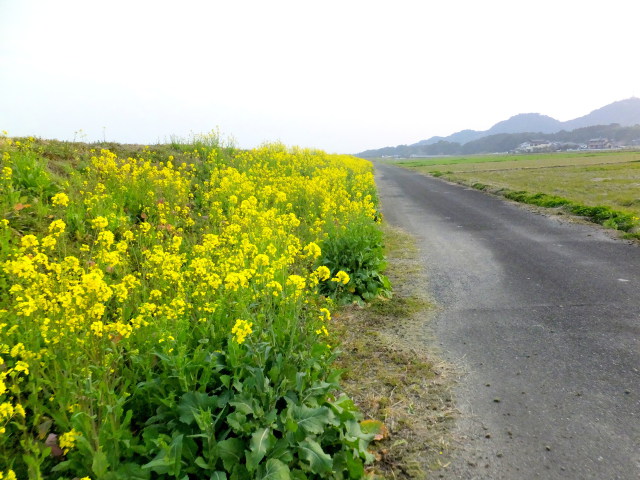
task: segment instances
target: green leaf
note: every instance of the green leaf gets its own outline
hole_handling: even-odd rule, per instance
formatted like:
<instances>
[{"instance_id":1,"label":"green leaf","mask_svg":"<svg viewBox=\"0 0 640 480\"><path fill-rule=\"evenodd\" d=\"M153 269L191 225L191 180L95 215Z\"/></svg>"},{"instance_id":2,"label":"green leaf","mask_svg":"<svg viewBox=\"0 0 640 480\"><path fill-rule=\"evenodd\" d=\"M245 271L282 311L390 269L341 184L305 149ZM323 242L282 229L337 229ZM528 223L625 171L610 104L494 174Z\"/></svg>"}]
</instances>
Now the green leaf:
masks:
<instances>
[{"instance_id":1,"label":"green leaf","mask_svg":"<svg viewBox=\"0 0 640 480\"><path fill-rule=\"evenodd\" d=\"M109 467L109 465L106 454L101 450L99 450L93 453L92 470L98 478L100 478L105 475Z\"/></svg>"},{"instance_id":2,"label":"green leaf","mask_svg":"<svg viewBox=\"0 0 640 480\"><path fill-rule=\"evenodd\" d=\"M154 459L141 467L144 469L151 469L157 473L173 475L177 477L180 473L182 465L182 451L184 435L180 434L173 439L170 445L165 447L158 453Z\"/></svg>"},{"instance_id":3,"label":"green leaf","mask_svg":"<svg viewBox=\"0 0 640 480\"><path fill-rule=\"evenodd\" d=\"M290 480L290 471L288 467L281 461L276 459L269 459L265 466L261 466L257 474L257 480Z\"/></svg>"},{"instance_id":4,"label":"green leaf","mask_svg":"<svg viewBox=\"0 0 640 480\"><path fill-rule=\"evenodd\" d=\"M327 424L331 423L333 419L333 413L326 407L310 408L303 405L299 406L293 406L291 410L293 418L297 423L298 427L309 433L313 433L318 434L323 432Z\"/></svg>"},{"instance_id":5,"label":"green leaf","mask_svg":"<svg viewBox=\"0 0 640 480\"><path fill-rule=\"evenodd\" d=\"M253 402L243 398L240 398L240 400L230 402L228 403L236 408L236 411L246 415L250 414L254 414L254 409L252 405Z\"/></svg>"},{"instance_id":6,"label":"green leaf","mask_svg":"<svg viewBox=\"0 0 640 480\"><path fill-rule=\"evenodd\" d=\"M362 461L353 450L347 449L336 454L334 458L334 470L341 472L345 470L349 471L349 478L364 478L364 466Z\"/></svg>"},{"instance_id":7,"label":"green leaf","mask_svg":"<svg viewBox=\"0 0 640 480\"><path fill-rule=\"evenodd\" d=\"M217 402L217 397L207 395L206 393L198 392L186 392L181 398L178 405L177 410L180 416L180 421L188 425L192 424L195 419L195 415L201 410L215 409Z\"/></svg>"},{"instance_id":8,"label":"green leaf","mask_svg":"<svg viewBox=\"0 0 640 480\"><path fill-rule=\"evenodd\" d=\"M290 417L286 419L285 425L287 430L294 433L298 431L298 425L296 421L292 418Z\"/></svg>"},{"instance_id":9,"label":"green leaf","mask_svg":"<svg viewBox=\"0 0 640 480\"><path fill-rule=\"evenodd\" d=\"M376 420L365 420L359 423L363 434L378 434L384 431L385 429L383 422Z\"/></svg>"},{"instance_id":10,"label":"green leaf","mask_svg":"<svg viewBox=\"0 0 640 480\"><path fill-rule=\"evenodd\" d=\"M291 479L294 480L308 480L308 478L305 474L305 473L300 470L293 470L295 471L291 472Z\"/></svg>"},{"instance_id":11,"label":"green leaf","mask_svg":"<svg viewBox=\"0 0 640 480\"><path fill-rule=\"evenodd\" d=\"M200 456L198 456L195 460L195 465L204 470L210 470L211 468L209 464Z\"/></svg>"},{"instance_id":12,"label":"green leaf","mask_svg":"<svg viewBox=\"0 0 640 480\"><path fill-rule=\"evenodd\" d=\"M263 428L258 430L252 435L250 443L250 452L247 452L246 456L247 460L247 468L250 472L254 470L267 453L276 443L276 439L269 428Z\"/></svg>"},{"instance_id":13,"label":"green leaf","mask_svg":"<svg viewBox=\"0 0 640 480\"><path fill-rule=\"evenodd\" d=\"M120 464L117 468L117 477L115 478L120 478L128 480L148 480L150 476L150 471L144 471L140 465L135 463L130 462L128 463Z\"/></svg>"},{"instance_id":14,"label":"green leaf","mask_svg":"<svg viewBox=\"0 0 640 480\"><path fill-rule=\"evenodd\" d=\"M231 438L218 442L216 448L218 456L222 459L225 469L230 472L234 465L239 464L244 455L245 447L244 443L238 438Z\"/></svg>"},{"instance_id":15,"label":"green leaf","mask_svg":"<svg viewBox=\"0 0 640 480\"><path fill-rule=\"evenodd\" d=\"M275 445L269 453L269 457L280 460L286 464L290 464L293 459L293 452L291 448L291 443L287 435L285 437L278 439Z\"/></svg>"},{"instance_id":16,"label":"green leaf","mask_svg":"<svg viewBox=\"0 0 640 480\"><path fill-rule=\"evenodd\" d=\"M225 472L217 471L211 475L210 480L227 480L227 476Z\"/></svg>"},{"instance_id":17,"label":"green leaf","mask_svg":"<svg viewBox=\"0 0 640 480\"><path fill-rule=\"evenodd\" d=\"M299 443L298 451L301 458L307 461L313 473L328 473L332 471L333 463L331 457L323 451L321 446L316 441L309 439L307 439Z\"/></svg>"},{"instance_id":18,"label":"green leaf","mask_svg":"<svg viewBox=\"0 0 640 480\"><path fill-rule=\"evenodd\" d=\"M226 416L226 422L235 432L240 433L246 433L251 432L249 423L247 419L247 416L239 412L235 412Z\"/></svg>"}]
</instances>

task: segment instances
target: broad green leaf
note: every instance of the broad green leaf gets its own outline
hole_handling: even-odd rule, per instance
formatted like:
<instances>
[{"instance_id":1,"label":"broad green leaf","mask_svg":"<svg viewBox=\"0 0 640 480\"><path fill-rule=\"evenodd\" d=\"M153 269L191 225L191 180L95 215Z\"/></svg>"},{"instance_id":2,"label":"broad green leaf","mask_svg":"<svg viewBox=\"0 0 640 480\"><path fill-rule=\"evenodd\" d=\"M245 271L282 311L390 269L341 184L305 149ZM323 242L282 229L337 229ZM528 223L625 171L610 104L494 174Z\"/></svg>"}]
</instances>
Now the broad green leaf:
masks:
<instances>
[{"instance_id":1,"label":"broad green leaf","mask_svg":"<svg viewBox=\"0 0 640 480\"><path fill-rule=\"evenodd\" d=\"M336 413L340 415L341 419L353 418L353 412L357 412L357 408L354 403L353 400L346 395L342 395L334 401L330 403ZM347 412L348 415L342 416L343 412Z\"/></svg>"},{"instance_id":2,"label":"broad green leaf","mask_svg":"<svg viewBox=\"0 0 640 480\"><path fill-rule=\"evenodd\" d=\"M308 439L301 442L298 447L299 455L301 458L307 461L313 473L328 473L332 471L333 463L331 457L323 451L321 446L313 440Z\"/></svg>"},{"instance_id":3,"label":"broad green leaf","mask_svg":"<svg viewBox=\"0 0 640 480\"><path fill-rule=\"evenodd\" d=\"M250 450L246 455L247 460L246 464L249 471L253 471L271 448L275 445L276 441L275 437L269 428L263 428L256 431L252 436L250 443Z\"/></svg>"},{"instance_id":4,"label":"broad green leaf","mask_svg":"<svg viewBox=\"0 0 640 480\"><path fill-rule=\"evenodd\" d=\"M293 432L297 432L298 428L298 423L292 418L287 418L285 424L288 431Z\"/></svg>"},{"instance_id":5,"label":"broad green leaf","mask_svg":"<svg viewBox=\"0 0 640 480\"><path fill-rule=\"evenodd\" d=\"M221 375L220 378L220 380L224 386L228 388L230 387L231 377L228 375Z\"/></svg>"},{"instance_id":6,"label":"broad green leaf","mask_svg":"<svg viewBox=\"0 0 640 480\"><path fill-rule=\"evenodd\" d=\"M382 422L378 420L369 419L360 422L361 431L365 434L379 434L386 431L386 428Z\"/></svg>"},{"instance_id":7,"label":"broad green leaf","mask_svg":"<svg viewBox=\"0 0 640 480\"><path fill-rule=\"evenodd\" d=\"M246 480L251 478L251 476L246 468L244 464L238 464L233 467L229 476L230 480Z\"/></svg>"},{"instance_id":8,"label":"broad green leaf","mask_svg":"<svg viewBox=\"0 0 640 480\"><path fill-rule=\"evenodd\" d=\"M218 442L216 448L218 455L222 460L226 470L231 471L234 465L238 465L244 456L245 447L243 442L237 438L231 438Z\"/></svg>"},{"instance_id":9,"label":"broad green leaf","mask_svg":"<svg viewBox=\"0 0 640 480\"><path fill-rule=\"evenodd\" d=\"M128 480L148 480L150 476L150 472L143 470L139 464L130 462L118 465L115 478L120 478ZM109 473L108 475L104 478L109 478Z\"/></svg>"},{"instance_id":10,"label":"broad green leaf","mask_svg":"<svg viewBox=\"0 0 640 480\"><path fill-rule=\"evenodd\" d=\"M195 460L195 465L196 465L200 468L206 470L210 470L211 468L209 464L200 456L198 456Z\"/></svg>"},{"instance_id":11,"label":"broad green leaf","mask_svg":"<svg viewBox=\"0 0 640 480\"><path fill-rule=\"evenodd\" d=\"M291 408L293 419L297 422L298 427L309 433L313 433L318 434L323 432L327 424L331 423L333 419L333 413L326 407L310 408L302 405L300 406L295 406Z\"/></svg>"},{"instance_id":12,"label":"broad green leaf","mask_svg":"<svg viewBox=\"0 0 640 480\"><path fill-rule=\"evenodd\" d=\"M165 447L158 453L154 459L143 466L142 469L150 469L160 474L169 474L177 477L179 475L182 465L182 448L184 435L180 434L173 439L170 445Z\"/></svg>"},{"instance_id":13,"label":"broad green leaf","mask_svg":"<svg viewBox=\"0 0 640 480\"><path fill-rule=\"evenodd\" d=\"M251 431L247 416L239 412L235 412L228 415L225 420L228 425L231 426L236 433L247 433Z\"/></svg>"},{"instance_id":14,"label":"broad green leaf","mask_svg":"<svg viewBox=\"0 0 640 480\"><path fill-rule=\"evenodd\" d=\"M104 476L108 470L109 466L109 462L108 462L106 454L101 450L99 450L93 453L92 470L98 478Z\"/></svg>"},{"instance_id":15,"label":"broad green leaf","mask_svg":"<svg viewBox=\"0 0 640 480\"><path fill-rule=\"evenodd\" d=\"M305 473L300 470L293 470L295 471L291 472L291 479L294 480L308 480L308 478Z\"/></svg>"},{"instance_id":16,"label":"broad green leaf","mask_svg":"<svg viewBox=\"0 0 640 480\"><path fill-rule=\"evenodd\" d=\"M251 401L243 398L238 399L240 400L233 401L228 403L236 408L236 411L246 415L250 414L254 414L254 409Z\"/></svg>"},{"instance_id":17,"label":"broad green leaf","mask_svg":"<svg viewBox=\"0 0 640 480\"><path fill-rule=\"evenodd\" d=\"M178 405L177 410L180 416L180 421L188 425L192 424L198 411L203 410L212 410L216 407L217 401L217 397L207 395L206 393L198 392L186 392L181 398Z\"/></svg>"},{"instance_id":18,"label":"broad green leaf","mask_svg":"<svg viewBox=\"0 0 640 480\"><path fill-rule=\"evenodd\" d=\"M261 466L257 474L256 478L259 480L290 480L290 471L288 467L281 461L276 459L269 459L265 466Z\"/></svg>"},{"instance_id":19,"label":"broad green leaf","mask_svg":"<svg viewBox=\"0 0 640 480\"><path fill-rule=\"evenodd\" d=\"M357 452L351 449L345 449L334 456L334 471L342 471L347 470L349 473L349 478L357 478L359 479L364 477L364 468L363 461L357 456Z\"/></svg>"},{"instance_id":20,"label":"broad green leaf","mask_svg":"<svg viewBox=\"0 0 640 480\"><path fill-rule=\"evenodd\" d=\"M227 476L225 472L217 471L211 475L210 480L227 480Z\"/></svg>"},{"instance_id":21,"label":"broad green leaf","mask_svg":"<svg viewBox=\"0 0 640 480\"><path fill-rule=\"evenodd\" d=\"M270 458L278 459L287 464L289 464L293 459L293 453L290 440L286 437L278 439L275 445L269 453Z\"/></svg>"}]
</instances>

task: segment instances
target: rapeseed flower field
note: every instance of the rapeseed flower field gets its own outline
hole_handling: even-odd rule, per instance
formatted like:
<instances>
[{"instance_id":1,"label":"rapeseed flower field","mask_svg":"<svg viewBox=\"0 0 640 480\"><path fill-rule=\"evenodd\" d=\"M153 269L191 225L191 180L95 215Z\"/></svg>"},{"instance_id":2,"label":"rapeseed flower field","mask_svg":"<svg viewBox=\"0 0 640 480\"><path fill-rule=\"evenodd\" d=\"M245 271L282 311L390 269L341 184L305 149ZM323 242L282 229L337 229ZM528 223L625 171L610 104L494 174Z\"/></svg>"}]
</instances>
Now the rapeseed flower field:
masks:
<instances>
[{"instance_id":1,"label":"rapeseed flower field","mask_svg":"<svg viewBox=\"0 0 640 480\"><path fill-rule=\"evenodd\" d=\"M360 478L370 457L366 449L372 435L361 432L359 415L352 401L341 393L332 366L331 312L338 303L371 298L390 286L379 270L383 268L376 195L371 165L362 159L270 144L246 152L221 145L215 135L155 148L95 148L82 144L3 137L0 146L0 478L61 479L267 479Z\"/></svg>"}]
</instances>

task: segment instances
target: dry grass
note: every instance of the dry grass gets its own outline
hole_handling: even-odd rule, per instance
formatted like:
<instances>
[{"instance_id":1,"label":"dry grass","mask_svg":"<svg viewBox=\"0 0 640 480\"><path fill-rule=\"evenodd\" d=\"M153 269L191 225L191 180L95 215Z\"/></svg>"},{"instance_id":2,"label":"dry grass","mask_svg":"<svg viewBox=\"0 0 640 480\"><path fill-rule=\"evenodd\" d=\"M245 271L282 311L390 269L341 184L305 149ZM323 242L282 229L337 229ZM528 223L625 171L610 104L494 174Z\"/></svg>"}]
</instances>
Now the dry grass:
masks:
<instances>
[{"instance_id":1,"label":"dry grass","mask_svg":"<svg viewBox=\"0 0 640 480\"><path fill-rule=\"evenodd\" d=\"M449 180L468 185L483 184L486 191L499 192L503 190L524 191L532 194L539 193L561 197L582 205L593 206L604 206L639 217L640 213L640 151L615 151L613 152L588 152L556 153L525 156L498 155L491 157L453 157L445 159L435 159L401 163L399 165L416 170L422 173L436 173Z\"/></svg>"},{"instance_id":2,"label":"dry grass","mask_svg":"<svg viewBox=\"0 0 640 480\"><path fill-rule=\"evenodd\" d=\"M408 160L399 160L394 163L400 166L414 168L422 172L444 171L453 173L460 172L492 171L518 169L531 169L542 168L616 164L640 161L640 151L611 151L597 152L589 151L587 152L552 153L517 155L482 155L462 157L449 157Z\"/></svg>"},{"instance_id":3,"label":"dry grass","mask_svg":"<svg viewBox=\"0 0 640 480\"><path fill-rule=\"evenodd\" d=\"M451 449L451 428L455 414L451 392L454 374L451 366L440 360L429 346L431 342L428 323L435 308L425 295L426 282L415 245L408 234L386 227L386 239L389 264L388 274L394 286L394 298L376 300L365 308L351 307L342 311L337 320L343 343L339 366L346 370L342 383L368 418L383 420L389 435L374 445L377 460L371 472L392 479L425 478L429 472L443 467L447 464Z\"/></svg>"},{"instance_id":4,"label":"dry grass","mask_svg":"<svg viewBox=\"0 0 640 480\"><path fill-rule=\"evenodd\" d=\"M494 188L506 188L512 190L521 190L533 193L541 192L562 197L586 205L605 205L617 210L640 215L640 163L622 163L624 164L589 166L576 166L556 168L541 168L533 170L516 169L484 172L457 173L448 177L454 181L462 181L469 184L480 182Z\"/></svg>"}]
</instances>

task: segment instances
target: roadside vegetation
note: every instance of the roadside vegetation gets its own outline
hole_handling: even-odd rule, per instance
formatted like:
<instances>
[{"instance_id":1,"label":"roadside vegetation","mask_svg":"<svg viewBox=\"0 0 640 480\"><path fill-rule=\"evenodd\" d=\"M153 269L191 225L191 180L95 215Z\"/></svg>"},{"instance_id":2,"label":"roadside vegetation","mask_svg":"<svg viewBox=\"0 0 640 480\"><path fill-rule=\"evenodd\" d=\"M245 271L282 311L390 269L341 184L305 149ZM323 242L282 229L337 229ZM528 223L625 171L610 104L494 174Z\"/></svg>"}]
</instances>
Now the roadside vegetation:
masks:
<instances>
[{"instance_id":1,"label":"roadside vegetation","mask_svg":"<svg viewBox=\"0 0 640 480\"><path fill-rule=\"evenodd\" d=\"M553 154L454 158L430 159L396 163L400 165L503 196L515 201L550 208L576 215L609 228L623 231L628 238L640 238L640 195L638 187L640 183L640 152L635 151L619 152L574 152L570 154Z\"/></svg>"},{"instance_id":2,"label":"roadside vegetation","mask_svg":"<svg viewBox=\"0 0 640 480\"><path fill-rule=\"evenodd\" d=\"M408 314L422 308L422 301L400 298L387 302L375 298L388 291L372 167L368 161L274 144L240 152L213 133L154 147L0 138L0 478L41 479L269 479L362 478L366 464L375 458L367 449L374 438L386 438L382 422L364 422L353 400L341 392L335 367L336 327L332 319L339 305L375 301L370 309L392 319L401 307ZM338 328L358 343L360 324L346 321ZM345 374L353 379L361 375L355 362ZM408 368L426 372L400 355ZM386 396L388 409L396 408L392 394ZM381 409L364 410L375 418Z\"/></svg>"},{"instance_id":3,"label":"roadside vegetation","mask_svg":"<svg viewBox=\"0 0 640 480\"><path fill-rule=\"evenodd\" d=\"M437 309L428 296L428 284L414 239L408 233L385 224L384 228L389 277L394 287L393 297L379 297L364 306L349 306L336 316L337 330L341 338L342 353L336 362L344 371L342 384L372 424L383 422L371 448L377 461L368 469L369 475L392 479L418 479L429 478L448 466L455 446L451 433L456 414L451 391L456 373L453 367L439 358L438 352L428 346L433 344L429 322Z\"/></svg>"}]
</instances>

